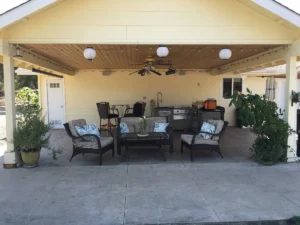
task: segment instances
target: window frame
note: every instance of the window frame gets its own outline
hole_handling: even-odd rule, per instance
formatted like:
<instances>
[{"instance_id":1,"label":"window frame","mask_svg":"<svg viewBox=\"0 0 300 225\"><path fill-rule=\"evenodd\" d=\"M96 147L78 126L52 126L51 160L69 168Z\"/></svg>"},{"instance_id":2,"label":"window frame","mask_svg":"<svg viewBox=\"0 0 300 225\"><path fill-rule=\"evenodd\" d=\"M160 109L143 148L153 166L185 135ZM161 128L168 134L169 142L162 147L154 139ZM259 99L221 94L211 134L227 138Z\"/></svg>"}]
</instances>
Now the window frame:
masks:
<instances>
[{"instance_id":1,"label":"window frame","mask_svg":"<svg viewBox=\"0 0 300 225\"><path fill-rule=\"evenodd\" d=\"M228 99L223 97L223 92L224 88L223 83L224 85L224 79L231 79L231 85L232 83L231 90L231 94L233 94L234 84L234 79L238 78L241 79L242 83L242 94L244 91L244 81L243 77L222 77L221 82L220 94L220 98L221 100L225 100L229 101L232 99L228 98Z\"/></svg>"}]
</instances>

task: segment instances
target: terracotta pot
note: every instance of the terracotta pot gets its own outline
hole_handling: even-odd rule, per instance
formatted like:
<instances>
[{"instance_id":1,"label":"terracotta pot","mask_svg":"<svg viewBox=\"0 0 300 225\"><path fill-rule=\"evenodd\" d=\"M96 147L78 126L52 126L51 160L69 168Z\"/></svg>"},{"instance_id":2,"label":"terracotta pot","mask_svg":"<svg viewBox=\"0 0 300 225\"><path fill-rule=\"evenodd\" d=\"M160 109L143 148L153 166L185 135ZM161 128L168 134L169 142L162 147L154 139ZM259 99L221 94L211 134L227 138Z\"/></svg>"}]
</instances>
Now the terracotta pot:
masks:
<instances>
[{"instance_id":1,"label":"terracotta pot","mask_svg":"<svg viewBox=\"0 0 300 225\"><path fill-rule=\"evenodd\" d=\"M38 164L40 157L40 151L30 152L23 152L22 150L21 155L23 163L23 167L32 168L37 167L38 165Z\"/></svg>"}]
</instances>

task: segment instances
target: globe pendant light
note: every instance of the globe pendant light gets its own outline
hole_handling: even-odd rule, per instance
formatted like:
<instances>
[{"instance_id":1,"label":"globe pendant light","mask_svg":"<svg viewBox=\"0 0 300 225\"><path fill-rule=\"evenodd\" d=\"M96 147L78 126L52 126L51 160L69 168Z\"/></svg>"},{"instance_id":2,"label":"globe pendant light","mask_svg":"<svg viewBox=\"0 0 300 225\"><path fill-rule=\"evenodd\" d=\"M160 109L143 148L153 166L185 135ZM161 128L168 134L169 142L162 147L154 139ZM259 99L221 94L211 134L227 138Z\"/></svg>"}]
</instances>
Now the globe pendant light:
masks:
<instances>
[{"instance_id":1,"label":"globe pendant light","mask_svg":"<svg viewBox=\"0 0 300 225\"><path fill-rule=\"evenodd\" d=\"M164 58L168 56L169 52L168 48L164 46L159 46L157 49L157 54L160 58Z\"/></svg>"},{"instance_id":2,"label":"globe pendant light","mask_svg":"<svg viewBox=\"0 0 300 225\"><path fill-rule=\"evenodd\" d=\"M92 61L96 56L96 52L92 47L88 46L84 51L84 57L88 60Z\"/></svg>"},{"instance_id":3,"label":"globe pendant light","mask_svg":"<svg viewBox=\"0 0 300 225\"><path fill-rule=\"evenodd\" d=\"M226 60L230 59L232 55L232 51L229 49L225 48L223 49L219 52L219 56L222 60Z\"/></svg>"}]
</instances>

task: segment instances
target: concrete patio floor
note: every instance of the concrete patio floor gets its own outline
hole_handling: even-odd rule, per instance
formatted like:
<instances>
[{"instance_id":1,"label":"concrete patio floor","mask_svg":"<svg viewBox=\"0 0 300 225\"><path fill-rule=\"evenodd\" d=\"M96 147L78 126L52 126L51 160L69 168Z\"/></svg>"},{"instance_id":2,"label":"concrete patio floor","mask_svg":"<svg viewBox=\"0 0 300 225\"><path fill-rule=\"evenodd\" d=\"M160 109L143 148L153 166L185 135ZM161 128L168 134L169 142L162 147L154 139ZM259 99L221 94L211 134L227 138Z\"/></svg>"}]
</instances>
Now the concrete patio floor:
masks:
<instances>
[{"instance_id":1,"label":"concrete patio floor","mask_svg":"<svg viewBox=\"0 0 300 225\"><path fill-rule=\"evenodd\" d=\"M188 223L200 222L264 220L275 219L286 219L295 215L300 215L300 164L282 164L271 167L261 166L249 160L249 148L254 138L248 131L235 128L229 128L221 144L225 159L221 159L216 153L197 153L193 164L189 160L188 150L182 156L179 152L179 134L176 134L176 146L175 153L169 155L166 148L167 162L162 161L160 155L151 149L144 151L138 150L131 152L129 162L119 163L119 157L112 158L109 153L103 158L104 166L98 167L98 156L94 155L77 156L71 163L67 161L71 154L71 142L62 130L55 131L52 136L52 142L57 146L63 146L64 150L57 161L53 161L45 151L41 156L40 167L33 169L20 168L8 170L0 168L0 225L9 224L65 225L94 224L116 225L123 224Z\"/></svg>"}]
</instances>

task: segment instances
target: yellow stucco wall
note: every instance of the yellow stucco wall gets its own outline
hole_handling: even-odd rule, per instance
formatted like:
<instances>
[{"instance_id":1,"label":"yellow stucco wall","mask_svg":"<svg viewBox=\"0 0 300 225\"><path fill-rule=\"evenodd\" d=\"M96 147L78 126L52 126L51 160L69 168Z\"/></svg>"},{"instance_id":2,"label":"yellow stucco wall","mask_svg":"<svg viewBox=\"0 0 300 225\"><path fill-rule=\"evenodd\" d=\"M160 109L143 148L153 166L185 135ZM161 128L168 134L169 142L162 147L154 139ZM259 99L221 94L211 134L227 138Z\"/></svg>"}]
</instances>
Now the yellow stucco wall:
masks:
<instances>
[{"instance_id":1,"label":"yellow stucco wall","mask_svg":"<svg viewBox=\"0 0 300 225\"><path fill-rule=\"evenodd\" d=\"M231 126L235 125L234 107L228 108L229 100L221 100L221 82L222 76L212 76L206 73L193 72L189 72L184 76L160 76L152 75L143 77L136 75L129 76L127 72L116 72L108 76L102 76L101 71L83 70L78 72L74 77L69 76L65 76L66 120L84 118L90 123L98 123L99 119L96 109L96 102L107 101L113 104L132 104L137 101L142 101L144 96L146 97L147 107L146 114L150 116L149 99L156 99L156 95L159 91L163 93L163 101L162 106L191 106L192 102L196 100L204 100L208 98L213 98L217 99L218 105L226 107L225 119L230 122ZM263 94L265 90L265 79L260 78L246 77L244 81L247 88L258 94ZM40 76L41 84L40 88L42 106L45 115L47 110L47 106L45 86L45 76Z\"/></svg>"},{"instance_id":2,"label":"yellow stucco wall","mask_svg":"<svg viewBox=\"0 0 300 225\"><path fill-rule=\"evenodd\" d=\"M295 39L298 32L296 28L292 26L288 27L276 22L274 16L264 14L254 8L247 6L241 2L234 0L159 0L152 1L142 0L66 0L47 9L28 17L28 19L9 27L3 31L2 37L7 39L12 43L85 43L89 44L96 43L146 43L169 44L173 43L180 44L188 43L207 44L290 44Z\"/></svg>"}]
</instances>

